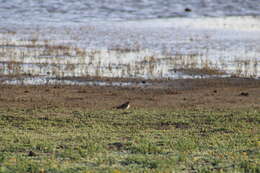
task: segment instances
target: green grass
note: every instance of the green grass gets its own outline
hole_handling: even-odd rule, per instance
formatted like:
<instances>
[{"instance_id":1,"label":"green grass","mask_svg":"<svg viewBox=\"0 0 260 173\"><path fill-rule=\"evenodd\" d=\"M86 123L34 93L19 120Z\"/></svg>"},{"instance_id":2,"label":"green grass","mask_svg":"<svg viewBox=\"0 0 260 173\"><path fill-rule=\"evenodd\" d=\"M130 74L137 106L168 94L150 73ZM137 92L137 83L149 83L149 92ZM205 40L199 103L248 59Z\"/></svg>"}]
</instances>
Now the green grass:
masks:
<instances>
[{"instance_id":1,"label":"green grass","mask_svg":"<svg viewBox=\"0 0 260 173\"><path fill-rule=\"evenodd\" d=\"M239 110L235 111L229 110L216 111L198 110L144 110L140 109L125 111L108 110L100 111L89 111L62 109L20 109L8 110L1 108L0 113L0 172L72 172L163 172L256 172L260 172L260 112L256 110ZM36 156L27 155L31 150Z\"/></svg>"}]
</instances>

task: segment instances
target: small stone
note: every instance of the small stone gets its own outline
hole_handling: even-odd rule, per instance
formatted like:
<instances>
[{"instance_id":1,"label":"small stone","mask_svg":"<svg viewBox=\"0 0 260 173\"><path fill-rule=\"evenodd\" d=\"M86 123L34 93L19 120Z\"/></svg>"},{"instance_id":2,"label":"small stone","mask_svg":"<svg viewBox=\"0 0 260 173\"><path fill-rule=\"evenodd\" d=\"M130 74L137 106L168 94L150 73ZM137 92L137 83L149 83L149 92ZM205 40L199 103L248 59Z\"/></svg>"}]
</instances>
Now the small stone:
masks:
<instances>
[{"instance_id":1,"label":"small stone","mask_svg":"<svg viewBox=\"0 0 260 173\"><path fill-rule=\"evenodd\" d=\"M116 143L112 143L108 144L109 148L112 149L121 150L124 146L124 144L120 142L114 142Z\"/></svg>"},{"instance_id":2,"label":"small stone","mask_svg":"<svg viewBox=\"0 0 260 173\"><path fill-rule=\"evenodd\" d=\"M28 156L32 157L37 155L35 154L37 153L32 152L34 151L29 151Z\"/></svg>"},{"instance_id":3,"label":"small stone","mask_svg":"<svg viewBox=\"0 0 260 173\"><path fill-rule=\"evenodd\" d=\"M238 95L241 96L249 96L249 93L245 92L242 92Z\"/></svg>"}]
</instances>

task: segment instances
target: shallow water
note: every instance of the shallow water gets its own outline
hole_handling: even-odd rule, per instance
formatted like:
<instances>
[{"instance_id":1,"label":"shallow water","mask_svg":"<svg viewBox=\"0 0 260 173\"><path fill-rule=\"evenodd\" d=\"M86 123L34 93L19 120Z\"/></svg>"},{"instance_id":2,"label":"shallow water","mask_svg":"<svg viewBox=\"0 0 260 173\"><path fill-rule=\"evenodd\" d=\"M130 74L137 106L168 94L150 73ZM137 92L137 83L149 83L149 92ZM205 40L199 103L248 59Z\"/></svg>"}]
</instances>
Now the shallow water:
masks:
<instances>
[{"instance_id":1,"label":"shallow water","mask_svg":"<svg viewBox=\"0 0 260 173\"><path fill-rule=\"evenodd\" d=\"M0 82L1 84L16 85L79 85L98 86L107 86L126 87L147 87L151 85L151 83L145 82L127 82L113 81L107 82L109 81L89 80L69 79L64 79L50 78L42 76L39 76L35 77L0 77Z\"/></svg>"},{"instance_id":2,"label":"shallow water","mask_svg":"<svg viewBox=\"0 0 260 173\"><path fill-rule=\"evenodd\" d=\"M246 77L259 77L260 73L259 69L260 53L260 27L259 18L255 17L230 17L228 18L209 18L187 19L178 18L170 19L144 20L140 26L140 21L110 22L96 22L87 25L57 26L39 28L31 26L22 25L16 28L15 33L9 32L3 32L0 34L1 42L0 72L3 74L16 74L49 75L53 77L80 76L130 77L153 78L181 78L185 75L189 75L182 69L204 69L199 74L206 75L210 71L209 75L228 74ZM199 73L190 73L190 77Z\"/></svg>"},{"instance_id":3,"label":"shallow water","mask_svg":"<svg viewBox=\"0 0 260 173\"><path fill-rule=\"evenodd\" d=\"M82 0L36 0L0 0L0 20L9 23L54 23L52 24L61 23L69 23L67 22L82 23L88 22L91 20L122 20L151 19L160 18L183 17L195 17L212 16L216 17L231 16L255 16L260 15L260 5L259 0L191 0L101 0L90 1ZM188 8L191 10L184 10Z\"/></svg>"},{"instance_id":4,"label":"shallow water","mask_svg":"<svg viewBox=\"0 0 260 173\"><path fill-rule=\"evenodd\" d=\"M232 1L228 2L203 0L184 1L131 1L95 1L91 2L62 0L58 1L2 1L0 6L5 7L0 16L6 16L5 20L1 20L0 35L0 75L18 75L28 74L37 76L56 77L90 76L111 77L142 78L149 79L168 78L172 79L187 78L221 76L219 77L232 76L251 77L256 78L260 77L260 30L259 3L255 1ZM192 12L185 12L185 8L191 8ZM213 18L204 16L215 16Z\"/></svg>"}]
</instances>

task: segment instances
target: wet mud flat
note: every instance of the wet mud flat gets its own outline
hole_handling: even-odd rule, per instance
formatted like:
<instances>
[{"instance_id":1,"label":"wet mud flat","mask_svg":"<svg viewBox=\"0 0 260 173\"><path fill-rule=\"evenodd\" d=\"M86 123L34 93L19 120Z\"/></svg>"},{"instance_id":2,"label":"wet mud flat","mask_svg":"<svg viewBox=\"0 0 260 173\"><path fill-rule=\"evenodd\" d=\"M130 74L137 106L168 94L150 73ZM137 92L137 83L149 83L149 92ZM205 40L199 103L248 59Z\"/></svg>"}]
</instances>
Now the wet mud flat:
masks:
<instances>
[{"instance_id":1,"label":"wet mud flat","mask_svg":"<svg viewBox=\"0 0 260 173\"><path fill-rule=\"evenodd\" d=\"M18 85L0 84L0 107L5 109L14 108L34 108L53 109L63 107L70 108L74 108L86 110L112 110L114 106L115 106L126 101L130 101L131 109L138 109L147 108L151 109L158 108L166 109L170 108L181 109L196 109L205 108L214 110L229 109L239 109L243 108L256 109L260 108L260 80L241 78L217 78L213 79L192 79L166 80L160 80L140 81L136 80L131 82L142 83L142 86L122 86L78 85ZM115 81L120 82L119 78L114 80ZM145 86L144 82L150 84Z\"/></svg>"}]
</instances>

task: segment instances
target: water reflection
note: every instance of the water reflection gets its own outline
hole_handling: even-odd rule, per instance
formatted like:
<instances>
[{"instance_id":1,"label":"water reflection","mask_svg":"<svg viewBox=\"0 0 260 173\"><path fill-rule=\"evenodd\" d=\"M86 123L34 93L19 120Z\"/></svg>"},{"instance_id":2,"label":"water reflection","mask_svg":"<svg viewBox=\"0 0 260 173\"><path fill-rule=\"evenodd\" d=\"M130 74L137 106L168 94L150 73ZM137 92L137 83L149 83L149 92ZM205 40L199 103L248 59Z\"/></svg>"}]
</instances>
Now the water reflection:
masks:
<instances>
[{"instance_id":1,"label":"water reflection","mask_svg":"<svg viewBox=\"0 0 260 173\"><path fill-rule=\"evenodd\" d=\"M51 78L42 76L39 76L35 77L0 77L0 82L1 84L18 85L79 85L98 86L108 86L127 87L146 87L151 85L151 83L145 81L133 82L113 81L90 80L86 79L65 79Z\"/></svg>"}]
</instances>

